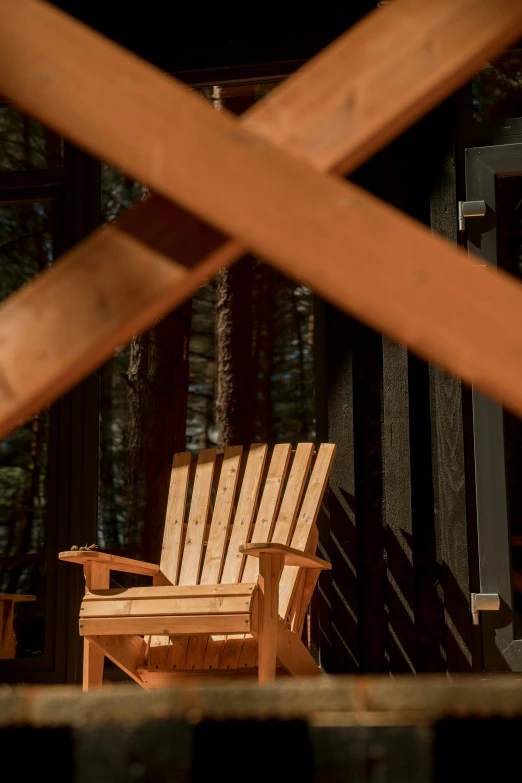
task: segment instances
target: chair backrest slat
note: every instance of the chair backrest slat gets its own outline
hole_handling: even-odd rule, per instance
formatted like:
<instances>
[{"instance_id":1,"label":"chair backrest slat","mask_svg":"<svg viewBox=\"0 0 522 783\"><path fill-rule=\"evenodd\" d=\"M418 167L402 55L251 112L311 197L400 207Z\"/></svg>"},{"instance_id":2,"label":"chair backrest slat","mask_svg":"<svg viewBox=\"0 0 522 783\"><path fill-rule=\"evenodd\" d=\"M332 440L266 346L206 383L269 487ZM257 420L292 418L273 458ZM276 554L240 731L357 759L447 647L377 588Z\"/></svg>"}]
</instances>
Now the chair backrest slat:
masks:
<instances>
[{"instance_id":1,"label":"chair backrest slat","mask_svg":"<svg viewBox=\"0 0 522 783\"><path fill-rule=\"evenodd\" d=\"M178 573L183 541L183 531L191 461L191 452L175 453L171 474L168 500L160 563L160 568L162 572L173 585L177 584Z\"/></svg>"},{"instance_id":2,"label":"chair backrest slat","mask_svg":"<svg viewBox=\"0 0 522 783\"><path fill-rule=\"evenodd\" d=\"M335 444L322 444L319 449L311 476L291 540L290 547L307 552L314 535L315 524L325 490L335 454L337 448ZM294 566L285 566L280 583L280 591L279 612L281 617L285 617L291 603L299 572L298 568Z\"/></svg>"},{"instance_id":3,"label":"chair backrest slat","mask_svg":"<svg viewBox=\"0 0 522 783\"><path fill-rule=\"evenodd\" d=\"M291 444L279 444L274 447L253 532L251 538L251 542L258 543L264 543L270 541L281 495L287 471L291 453ZM241 582L252 582L256 581L259 569L259 563L257 558L247 557Z\"/></svg>"},{"instance_id":4,"label":"chair backrest slat","mask_svg":"<svg viewBox=\"0 0 522 783\"><path fill-rule=\"evenodd\" d=\"M207 449L201 451L198 458L185 540L179 580L179 584L186 585L197 584L201 562L205 530L210 502L216 454L216 449Z\"/></svg>"},{"instance_id":5,"label":"chair backrest slat","mask_svg":"<svg viewBox=\"0 0 522 783\"><path fill-rule=\"evenodd\" d=\"M249 451L240 492L231 532L229 544L221 579L222 584L233 584L239 581L244 557L239 551L240 546L248 542L251 531L267 454L267 446L263 444L252 444Z\"/></svg>"},{"instance_id":6,"label":"chair backrest slat","mask_svg":"<svg viewBox=\"0 0 522 783\"><path fill-rule=\"evenodd\" d=\"M228 529L232 515L235 493L241 464L242 446L232 446L225 450L216 496L200 581L201 584L218 584L224 558Z\"/></svg>"},{"instance_id":7,"label":"chair backrest slat","mask_svg":"<svg viewBox=\"0 0 522 783\"><path fill-rule=\"evenodd\" d=\"M271 540L273 542L288 545L293 533L300 503L306 482L314 451L314 444L306 443L299 443L297 447L284 493Z\"/></svg>"}]
</instances>

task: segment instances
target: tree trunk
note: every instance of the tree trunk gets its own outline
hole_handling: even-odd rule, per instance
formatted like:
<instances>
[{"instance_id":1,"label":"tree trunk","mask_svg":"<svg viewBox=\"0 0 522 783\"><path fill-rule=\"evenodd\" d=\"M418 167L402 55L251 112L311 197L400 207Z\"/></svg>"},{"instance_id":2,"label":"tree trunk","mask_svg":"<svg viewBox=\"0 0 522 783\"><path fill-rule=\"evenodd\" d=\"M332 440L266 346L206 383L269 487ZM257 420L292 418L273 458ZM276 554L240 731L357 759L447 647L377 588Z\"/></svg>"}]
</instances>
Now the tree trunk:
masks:
<instances>
[{"instance_id":1,"label":"tree trunk","mask_svg":"<svg viewBox=\"0 0 522 783\"><path fill-rule=\"evenodd\" d=\"M275 294L279 276L278 272L265 264L257 263L255 273L254 322L253 333L252 384L250 409L254 430L252 440L273 445L271 436L272 424L272 378L275 338Z\"/></svg>"},{"instance_id":2,"label":"tree trunk","mask_svg":"<svg viewBox=\"0 0 522 783\"><path fill-rule=\"evenodd\" d=\"M218 435L218 448L224 448L229 445L243 445L248 446L253 436L253 426L251 406L252 337L253 269L253 259L249 255L231 268L223 271L218 278L216 308L217 312L216 333L217 379L217 389L215 409L215 418Z\"/></svg>"},{"instance_id":3,"label":"tree trunk","mask_svg":"<svg viewBox=\"0 0 522 783\"><path fill-rule=\"evenodd\" d=\"M125 377L128 386L129 418L126 462L127 502L127 547L135 550L145 561L159 563L173 456L176 452L185 450L189 375L189 346L192 304L189 300L131 343L128 373ZM142 186L142 201L150 196L147 186Z\"/></svg>"},{"instance_id":4,"label":"tree trunk","mask_svg":"<svg viewBox=\"0 0 522 783\"><path fill-rule=\"evenodd\" d=\"M127 460L128 511L127 528L129 543L138 544L141 536L141 556L146 561L159 563L173 454L185 449L188 384L189 371L188 352L191 306L190 301L165 318L150 330L132 342L127 378L129 401L129 422Z\"/></svg>"}]
</instances>

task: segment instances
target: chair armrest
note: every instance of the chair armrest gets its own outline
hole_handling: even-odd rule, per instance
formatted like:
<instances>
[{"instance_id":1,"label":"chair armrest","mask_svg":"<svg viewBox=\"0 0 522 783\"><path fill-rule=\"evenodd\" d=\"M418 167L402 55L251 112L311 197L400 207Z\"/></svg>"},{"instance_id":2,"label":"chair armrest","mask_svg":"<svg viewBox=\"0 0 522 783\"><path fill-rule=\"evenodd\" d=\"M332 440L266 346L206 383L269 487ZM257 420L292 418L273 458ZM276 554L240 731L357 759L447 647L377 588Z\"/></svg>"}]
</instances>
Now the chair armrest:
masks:
<instances>
[{"instance_id":1,"label":"chair armrest","mask_svg":"<svg viewBox=\"0 0 522 783\"><path fill-rule=\"evenodd\" d=\"M284 565L295 566L303 568L326 570L331 570L331 563L316 556L278 543L250 543L239 547L239 553L249 556L258 557L262 554L271 554L284 556Z\"/></svg>"},{"instance_id":2,"label":"chair armrest","mask_svg":"<svg viewBox=\"0 0 522 783\"><path fill-rule=\"evenodd\" d=\"M90 562L96 562L101 565L108 565L110 570L150 576L156 576L159 572L159 565L114 555L108 553L92 551L65 551L58 554L60 560L67 561L81 565Z\"/></svg>"}]
</instances>

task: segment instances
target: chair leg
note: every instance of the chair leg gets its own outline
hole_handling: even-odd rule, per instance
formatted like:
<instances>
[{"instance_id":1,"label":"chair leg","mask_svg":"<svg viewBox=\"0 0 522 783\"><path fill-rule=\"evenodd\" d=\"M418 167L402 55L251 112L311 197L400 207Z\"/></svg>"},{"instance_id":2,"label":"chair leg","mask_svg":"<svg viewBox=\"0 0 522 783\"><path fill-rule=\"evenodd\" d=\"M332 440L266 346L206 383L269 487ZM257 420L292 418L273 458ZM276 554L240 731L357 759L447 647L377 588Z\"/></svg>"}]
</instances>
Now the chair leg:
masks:
<instances>
[{"instance_id":1,"label":"chair leg","mask_svg":"<svg viewBox=\"0 0 522 783\"><path fill-rule=\"evenodd\" d=\"M86 639L84 639L83 676L83 692L87 692L101 688L103 681L104 661L105 657L102 651Z\"/></svg>"},{"instance_id":2,"label":"chair leg","mask_svg":"<svg viewBox=\"0 0 522 783\"><path fill-rule=\"evenodd\" d=\"M277 657L277 638L279 618L279 582L283 567L283 556L261 553L260 557L259 570L260 606L258 640L259 644L258 659L258 675L260 684L275 680Z\"/></svg>"},{"instance_id":3,"label":"chair leg","mask_svg":"<svg viewBox=\"0 0 522 783\"><path fill-rule=\"evenodd\" d=\"M84 640L83 677L83 692L88 692L102 687L104 664L104 652L91 643L86 639ZM95 562L87 562L84 566L84 574L87 590L108 589L110 584L110 574L109 567Z\"/></svg>"}]
</instances>

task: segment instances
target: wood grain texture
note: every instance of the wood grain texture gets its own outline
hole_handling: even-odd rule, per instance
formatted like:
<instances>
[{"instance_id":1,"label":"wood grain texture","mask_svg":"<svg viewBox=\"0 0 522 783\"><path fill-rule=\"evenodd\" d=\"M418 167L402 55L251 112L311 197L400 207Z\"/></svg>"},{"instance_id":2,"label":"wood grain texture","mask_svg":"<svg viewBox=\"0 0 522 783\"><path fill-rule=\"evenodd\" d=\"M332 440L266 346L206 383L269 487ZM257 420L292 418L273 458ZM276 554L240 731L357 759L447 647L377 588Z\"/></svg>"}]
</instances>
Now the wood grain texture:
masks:
<instances>
[{"instance_id":1,"label":"wood grain texture","mask_svg":"<svg viewBox=\"0 0 522 783\"><path fill-rule=\"evenodd\" d=\"M272 531L283 486L291 455L291 444L278 444L273 449L267 473L264 479L263 489L254 527L250 516L250 522L247 541L255 537L257 541L265 542L269 540ZM229 663L236 662L236 666L249 667L256 665L258 649L256 640L251 639L234 639L226 643L222 658ZM247 583L258 579L259 567L258 561L254 558L244 557L238 544L238 553L244 563L244 568L240 579ZM256 454L256 460L253 466L256 476L262 477L267 452ZM247 486L246 503L251 493ZM237 562L234 556L233 569L237 569ZM254 508L251 513L256 513Z\"/></svg>"},{"instance_id":2,"label":"wood grain texture","mask_svg":"<svg viewBox=\"0 0 522 783\"><path fill-rule=\"evenodd\" d=\"M279 581L283 570L284 556L278 552L261 552L259 556L259 612L258 629L259 683L262 684L273 681L275 677L279 616L278 612L279 600Z\"/></svg>"},{"instance_id":3,"label":"wood grain texture","mask_svg":"<svg viewBox=\"0 0 522 783\"><path fill-rule=\"evenodd\" d=\"M305 676L321 676L321 670L297 634L286 629L283 622L279 620L277 638L277 659L284 668L296 677Z\"/></svg>"},{"instance_id":4,"label":"wood grain texture","mask_svg":"<svg viewBox=\"0 0 522 783\"><path fill-rule=\"evenodd\" d=\"M239 474L242 452L242 446L232 446L225 449L224 457L217 489L215 502L209 534L206 544L206 549L200 581L201 584L217 584L220 580L230 522L232 518L233 507Z\"/></svg>"},{"instance_id":5,"label":"wood grain texture","mask_svg":"<svg viewBox=\"0 0 522 783\"><path fill-rule=\"evenodd\" d=\"M83 675L82 682L83 692L89 692L102 687L104 667L104 653L98 646L94 644L88 639L84 639L83 662ZM110 572L109 567L104 559L100 558L99 560L90 560L84 563L84 572L86 588L89 591L97 589L108 589L110 582Z\"/></svg>"},{"instance_id":6,"label":"wood grain texture","mask_svg":"<svg viewBox=\"0 0 522 783\"><path fill-rule=\"evenodd\" d=\"M295 616L295 623L292 624L292 630L301 637L306 617L306 613L312 597L316 588L322 569L306 569L303 574L303 587L299 595L299 603L296 607Z\"/></svg>"},{"instance_id":7,"label":"wood grain texture","mask_svg":"<svg viewBox=\"0 0 522 783\"><path fill-rule=\"evenodd\" d=\"M313 456L314 444L298 443L292 464L274 529L271 539L272 543L288 544L292 537L302 496L305 486Z\"/></svg>"},{"instance_id":8,"label":"wood grain texture","mask_svg":"<svg viewBox=\"0 0 522 783\"><path fill-rule=\"evenodd\" d=\"M186 657L188 646L189 636L176 636L171 638L166 663L166 667L169 669L184 669Z\"/></svg>"},{"instance_id":9,"label":"wood grain texture","mask_svg":"<svg viewBox=\"0 0 522 783\"><path fill-rule=\"evenodd\" d=\"M255 591L255 583L248 584L240 583L231 585L190 585L126 588L101 589L86 593L83 599L84 602L95 601L95 602L121 600L131 601L142 599L150 599L155 600L165 598L171 599L215 597L238 596L249 596Z\"/></svg>"},{"instance_id":10,"label":"wood grain texture","mask_svg":"<svg viewBox=\"0 0 522 783\"><path fill-rule=\"evenodd\" d=\"M253 596L202 596L196 597L145 599L140 598L132 600L123 599L117 600L104 600L100 601L92 600L82 603L80 610L80 619L91 617L115 617L166 616L234 614L241 614L249 611Z\"/></svg>"},{"instance_id":11,"label":"wood grain texture","mask_svg":"<svg viewBox=\"0 0 522 783\"><path fill-rule=\"evenodd\" d=\"M257 678L257 669L253 668L237 670L232 671L226 670L193 669L189 671L170 671L152 672L145 669L139 669L138 672L146 684L147 688L153 690L153 689L169 687L192 682L196 679L199 682L210 683L226 681L242 681ZM283 675L287 672L278 668L277 675Z\"/></svg>"},{"instance_id":12,"label":"wood grain texture","mask_svg":"<svg viewBox=\"0 0 522 783\"><path fill-rule=\"evenodd\" d=\"M209 615L158 617L125 617L103 618L88 618L80 620L80 635L84 636L103 635L120 635L147 634L168 636L190 634L191 637L200 634L204 635L248 632L250 628L250 614L234 614L232 615Z\"/></svg>"},{"instance_id":13,"label":"wood grain texture","mask_svg":"<svg viewBox=\"0 0 522 783\"><path fill-rule=\"evenodd\" d=\"M244 545L240 549L243 554L259 558L264 554L279 554L284 558L285 564L299 568L307 568L323 570L331 570L331 564L327 561L314 555L295 548L280 544L271 542L263 543L253 543Z\"/></svg>"},{"instance_id":14,"label":"wood grain texture","mask_svg":"<svg viewBox=\"0 0 522 783\"><path fill-rule=\"evenodd\" d=\"M238 548L249 541L260 487L267 454L267 444L253 444L250 448L235 515L228 549L221 579L224 584L236 583L239 579L244 558Z\"/></svg>"},{"instance_id":15,"label":"wood grain texture","mask_svg":"<svg viewBox=\"0 0 522 783\"><path fill-rule=\"evenodd\" d=\"M291 541L291 548L304 552L308 552L311 541L311 537L315 535L314 528L335 456L337 446L333 444L326 444L322 443L319 449ZM280 586L280 598L279 609L281 617L285 618L291 604L298 577L298 568L291 565L285 565ZM314 552L316 544L314 539Z\"/></svg>"},{"instance_id":16,"label":"wood grain texture","mask_svg":"<svg viewBox=\"0 0 522 783\"><path fill-rule=\"evenodd\" d=\"M137 671L137 667L144 643L144 640L139 636L92 636L85 640L90 646L98 651L102 656L106 656L136 682L143 687L146 687Z\"/></svg>"},{"instance_id":17,"label":"wood grain texture","mask_svg":"<svg viewBox=\"0 0 522 783\"><path fill-rule=\"evenodd\" d=\"M187 528L179 579L179 583L183 585L194 585L198 583L202 555L205 530L211 497L212 484L215 464L216 449L206 449L199 453Z\"/></svg>"},{"instance_id":18,"label":"wood grain texture","mask_svg":"<svg viewBox=\"0 0 522 783\"><path fill-rule=\"evenodd\" d=\"M107 566L111 570L129 573L153 576L159 572L159 566L154 564L114 555L105 552L87 551L67 551L58 553L60 560L86 566L90 564L95 564L98 566ZM101 584L94 587L109 587ZM90 584L86 585L90 590Z\"/></svg>"},{"instance_id":19,"label":"wood grain texture","mask_svg":"<svg viewBox=\"0 0 522 783\"><path fill-rule=\"evenodd\" d=\"M226 640L220 662L220 668L226 670L237 670L239 666L239 662L242 648L245 639L245 635L229 635Z\"/></svg>"},{"instance_id":20,"label":"wood grain texture","mask_svg":"<svg viewBox=\"0 0 522 783\"><path fill-rule=\"evenodd\" d=\"M189 480L189 473L192 456L190 452L183 452L174 455L169 488L168 501L164 529L160 565L160 570L173 585L177 585L177 580L183 542L184 522Z\"/></svg>"},{"instance_id":21,"label":"wood grain texture","mask_svg":"<svg viewBox=\"0 0 522 783\"><path fill-rule=\"evenodd\" d=\"M497 341L508 336L497 319L487 346L462 324L478 325L481 311L493 312L499 299L510 299L500 275L477 287L486 300L477 307L476 299L455 303L443 269L436 282L430 279L431 258L424 253L424 244L392 213L387 213L395 230L387 243L388 249L402 233L413 241L398 242L397 253L387 259L386 267L394 270L389 281L368 264L369 277L354 272L338 235L331 238L341 254L336 258L325 239L331 232L323 223L326 212L352 235L362 211L368 213L368 227L378 225L389 230L382 211L347 185L321 178L281 154L263 146L221 113L211 118L211 110L166 77L45 4L29 0L2 0L1 48L3 56L0 87L25 108L76 141L233 234L339 304L489 393L520 412L522 404L516 391L516 345L493 366L491 356ZM361 42L379 35L379 18L390 22L390 50L398 61L385 58L386 68L376 84L377 95L391 98L382 126L396 133L404 116L407 123L464 80L482 60L516 37L522 21L522 11L510 1L463 0L439 3L448 26L427 11L427 4L405 3L405 11L390 9L368 21ZM4 370L4 398L12 407L0 420L7 430L17 416L43 404L86 373L87 353L74 352L48 374L45 386L36 391L32 382L21 400L15 379ZM357 257L368 255L382 271L383 255L378 236L349 254L358 270ZM420 309L439 298L445 299L456 321L444 330L433 308ZM335 118L339 105L353 105L353 83L347 92L325 100L324 112L333 105L332 126L340 127ZM377 294L369 303L355 283L367 290L371 280L391 297L384 308ZM302 247L284 245L280 238L296 236L305 224L309 228ZM453 289L461 292L476 276L468 265ZM410 88L423 79L422 97L412 88L405 103L402 97L409 79ZM376 146L386 139L373 131L370 124L356 144L374 133ZM424 29L420 50L408 49L418 38L410 31ZM323 275L316 262L317 257L329 260L329 274ZM493 381L509 358L505 384ZM222 198L220 184L236 194L236 199ZM419 311L411 315L406 301L419 301ZM126 73L126 79L107 80L106 73ZM409 247L414 264L400 262ZM346 138L353 136L354 128L344 122ZM320 217L321 231L306 215ZM520 298L516 294L510 312L515 313ZM432 253L444 254L443 246L432 246ZM149 126L140 121L144 110L150 119ZM296 210L279 209L280 205L296 204ZM310 115L311 125L318 123L316 110ZM128 134L128 128L139 128L139 134ZM106 356L117 343L106 344ZM398 45L397 33L407 35ZM490 359L480 363L479 352ZM347 156L351 139L342 150ZM267 191L280 199L265 198ZM100 361L93 358L89 370ZM301 192L306 198L291 198Z\"/></svg>"},{"instance_id":22,"label":"wood grain texture","mask_svg":"<svg viewBox=\"0 0 522 783\"><path fill-rule=\"evenodd\" d=\"M264 543L270 541L289 463L291 452L291 444L277 444L273 449L267 476L265 481L254 528L252 532L251 539L257 543ZM252 582L257 578L258 570L258 564L255 559L247 559L245 565L242 578L243 582Z\"/></svg>"}]
</instances>

